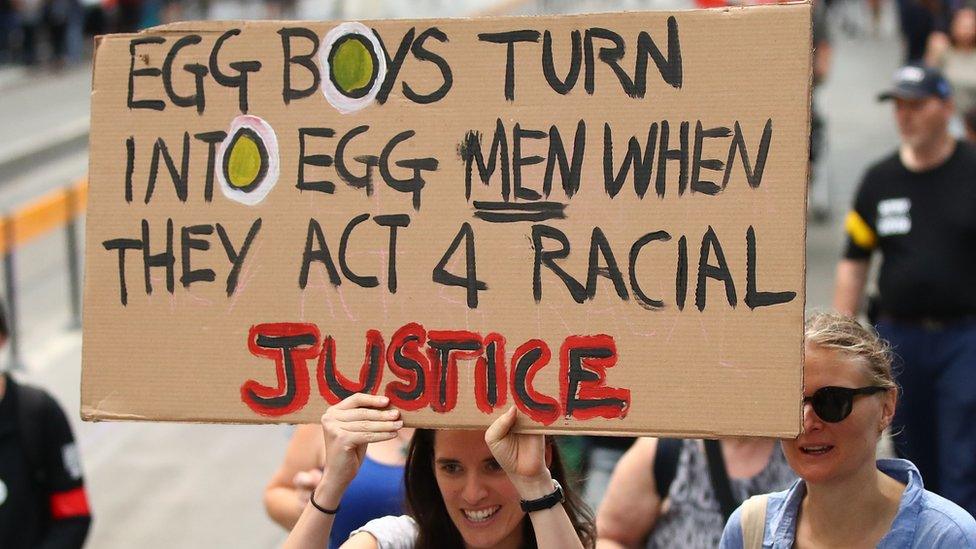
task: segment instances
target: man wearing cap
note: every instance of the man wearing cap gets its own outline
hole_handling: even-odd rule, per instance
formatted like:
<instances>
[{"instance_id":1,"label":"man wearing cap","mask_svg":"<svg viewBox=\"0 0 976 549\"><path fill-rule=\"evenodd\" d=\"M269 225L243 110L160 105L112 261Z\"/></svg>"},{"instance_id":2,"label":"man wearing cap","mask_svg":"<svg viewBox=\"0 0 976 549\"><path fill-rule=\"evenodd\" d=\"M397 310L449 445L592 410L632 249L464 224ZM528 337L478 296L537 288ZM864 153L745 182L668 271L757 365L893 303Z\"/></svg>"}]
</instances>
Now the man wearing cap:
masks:
<instances>
[{"instance_id":1,"label":"man wearing cap","mask_svg":"<svg viewBox=\"0 0 976 549\"><path fill-rule=\"evenodd\" d=\"M877 297L868 314L901 361L900 383L904 391L893 426L897 451L916 463L928 488L946 497L976 516L976 147L952 138L947 128L954 109L949 84L936 69L908 66L897 71L893 88L879 96L879 101L892 100L901 141L899 150L869 168L857 193L854 205L846 220L847 248L837 268L834 305L838 311L852 316L859 313L873 251L881 252Z\"/></svg>"}]
</instances>

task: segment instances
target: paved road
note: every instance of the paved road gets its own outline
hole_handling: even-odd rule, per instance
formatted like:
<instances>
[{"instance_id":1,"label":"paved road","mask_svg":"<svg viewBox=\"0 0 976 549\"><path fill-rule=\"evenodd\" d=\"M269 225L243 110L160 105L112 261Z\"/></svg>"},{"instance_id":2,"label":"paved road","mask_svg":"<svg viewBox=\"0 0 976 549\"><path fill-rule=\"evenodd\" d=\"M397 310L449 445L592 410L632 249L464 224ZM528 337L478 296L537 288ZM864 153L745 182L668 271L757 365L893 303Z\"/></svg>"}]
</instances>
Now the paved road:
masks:
<instances>
[{"instance_id":1,"label":"paved road","mask_svg":"<svg viewBox=\"0 0 976 549\"><path fill-rule=\"evenodd\" d=\"M264 484L282 455L288 437L288 428L276 426L230 426L130 423L81 423L74 413L72 419L81 445L96 521L90 540L90 547L270 547L280 543L283 533L264 516L259 497ZM853 187L867 163L885 153L896 143L889 110L873 101L873 94L886 83L895 66L899 46L890 34L890 22L876 36L869 32L856 39L837 33L834 73L818 97L828 121L831 150L829 164L832 181L830 196L835 225L809 226L807 251L808 265L807 307L827 307L841 236L836 224L849 202ZM27 248L17 257L21 317L28 378L49 386L70 411L79 407L81 333L69 329L63 236L57 232ZM5 92L0 114L23 120L23 112L40 121L84 116L87 111L87 73L82 69L45 85L43 92L21 93L19 106L11 105ZM0 184L0 210L85 173L86 155L83 151L69 151L54 161L31 166ZM607 2L584 2L588 6L606 10ZM0 134L0 146L17 133L9 128L12 133ZM638 1L616 3L630 9L642 6ZM31 133L25 121L22 133Z\"/></svg>"}]
</instances>

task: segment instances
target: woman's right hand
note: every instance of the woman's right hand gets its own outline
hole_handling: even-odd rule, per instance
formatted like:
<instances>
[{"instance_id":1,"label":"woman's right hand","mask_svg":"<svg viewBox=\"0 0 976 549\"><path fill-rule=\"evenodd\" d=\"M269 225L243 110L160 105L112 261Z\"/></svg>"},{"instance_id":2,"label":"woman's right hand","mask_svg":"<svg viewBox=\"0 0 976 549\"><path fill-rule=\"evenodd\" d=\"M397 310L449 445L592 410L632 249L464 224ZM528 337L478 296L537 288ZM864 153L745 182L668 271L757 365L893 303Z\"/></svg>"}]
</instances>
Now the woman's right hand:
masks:
<instances>
[{"instance_id":1,"label":"woman's right hand","mask_svg":"<svg viewBox=\"0 0 976 549\"><path fill-rule=\"evenodd\" d=\"M337 510L343 494L357 473L365 457L368 443L394 439L403 424L397 409L386 409L390 404L389 397L357 393L330 407L321 418L325 450L325 464L320 481L311 496L313 505L325 510ZM291 531L283 547L321 547L329 538L334 519L334 512L322 512L306 504L295 526Z\"/></svg>"},{"instance_id":2,"label":"woman's right hand","mask_svg":"<svg viewBox=\"0 0 976 549\"><path fill-rule=\"evenodd\" d=\"M326 454L323 475L316 494L316 501L321 504L333 500L337 506L342 493L355 477L364 459L367 446L370 442L378 442L395 438L399 429L404 426L398 409L385 409L389 404L389 398L385 396L356 393L328 409L321 418ZM331 493L318 497L318 493L323 489Z\"/></svg>"}]
</instances>

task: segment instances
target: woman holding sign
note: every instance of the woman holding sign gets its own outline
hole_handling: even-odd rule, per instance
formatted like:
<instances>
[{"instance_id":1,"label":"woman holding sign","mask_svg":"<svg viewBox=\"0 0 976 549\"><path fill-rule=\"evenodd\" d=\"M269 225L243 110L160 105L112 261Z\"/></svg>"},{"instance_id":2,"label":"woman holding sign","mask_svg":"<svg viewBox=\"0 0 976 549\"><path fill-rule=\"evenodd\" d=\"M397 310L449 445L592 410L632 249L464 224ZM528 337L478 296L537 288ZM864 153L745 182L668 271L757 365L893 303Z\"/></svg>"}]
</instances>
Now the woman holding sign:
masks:
<instances>
[{"instance_id":1,"label":"woman holding sign","mask_svg":"<svg viewBox=\"0 0 976 549\"><path fill-rule=\"evenodd\" d=\"M820 313L807 320L804 376L803 431L798 438L781 442L788 462L801 478L787 491L753 497L732 514L723 534L721 548L786 547L874 547L885 548L976 547L976 520L957 505L924 489L919 472L909 460L875 459L875 447L882 433L891 424L897 401L897 387L892 376L890 351L875 333L851 318L835 314Z\"/></svg>"},{"instance_id":2,"label":"woman holding sign","mask_svg":"<svg viewBox=\"0 0 976 549\"><path fill-rule=\"evenodd\" d=\"M514 407L494 421L487 431L417 430L409 447L405 475L408 515L374 520L352 534L344 547L365 548L442 548L592 547L595 536L592 518L566 484L557 448L543 435L513 433L517 415ZM331 531L338 503L363 461L368 443L393 439L404 426L398 410L390 409L388 397L357 393L327 410L322 419L326 453L326 470L285 544L287 548L320 547Z\"/></svg>"}]
</instances>

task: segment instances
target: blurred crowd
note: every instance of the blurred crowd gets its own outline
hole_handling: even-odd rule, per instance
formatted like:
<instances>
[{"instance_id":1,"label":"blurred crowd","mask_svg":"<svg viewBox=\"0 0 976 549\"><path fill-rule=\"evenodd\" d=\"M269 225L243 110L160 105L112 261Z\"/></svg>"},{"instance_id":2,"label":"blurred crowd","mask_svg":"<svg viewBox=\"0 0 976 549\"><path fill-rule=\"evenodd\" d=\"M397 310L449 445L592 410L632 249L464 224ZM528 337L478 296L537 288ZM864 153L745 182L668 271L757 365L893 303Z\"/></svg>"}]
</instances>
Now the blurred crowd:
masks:
<instances>
[{"instance_id":1,"label":"blurred crowd","mask_svg":"<svg viewBox=\"0 0 976 549\"><path fill-rule=\"evenodd\" d=\"M906 62L922 62L927 65L940 68L952 86L955 105L964 125L968 140L976 140L976 1L966 0L949 7L950 2L922 2L921 7L902 1L909 6L902 8L903 31L906 39ZM925 26L920 31L904 21L912 21L916 18L926 22ZM918 15L906 12L906 10L921 10Z\"/></svg>"},{"instance_id":2,"label":"blurred crowd","mask_svg":"<svg viewBox=\"0 0 976 549\"><path fill-rule=\"evenodd\" d=\"M49 61L55 65L61 65L80 56L80 47L87 20L94 13L101 14L101 6L83 6L81 0L3 0L0 4L0 60L32 66Z\"/></svg>"},{"instance_id":3,"label":"blurred crowd","mask_svg":"<svg viewBox=\"0 0 976 549\"><path fill-rule=\"evenodd\" d=\"M90 57L91 38L100 34L133 32L159 24L188 19L210 19L212 0L0 0L0 65L11 64L33 67L49 66L57 69L70 63L82 61ZM295 14L295 0L233 0L241 4L263 4L262 16L268 18L292 18Z\"/></svg>"},{"instance_id":4,"label":"blurred crowd","mask_svg":"<svg viewBox=\"0 0 976 549\"><path fill-rule=\"evenodd\" d=\"M943 72L953 88L953 95L958 117L953 124L953 133L961 137L964 131L970 141L976 140L976 0L897 0L900 30L904 40L904 59L907 64L922 64L938 68ZM870 0L875 13L879 12L882 0Z\"/></svg>"}]
</instances>

